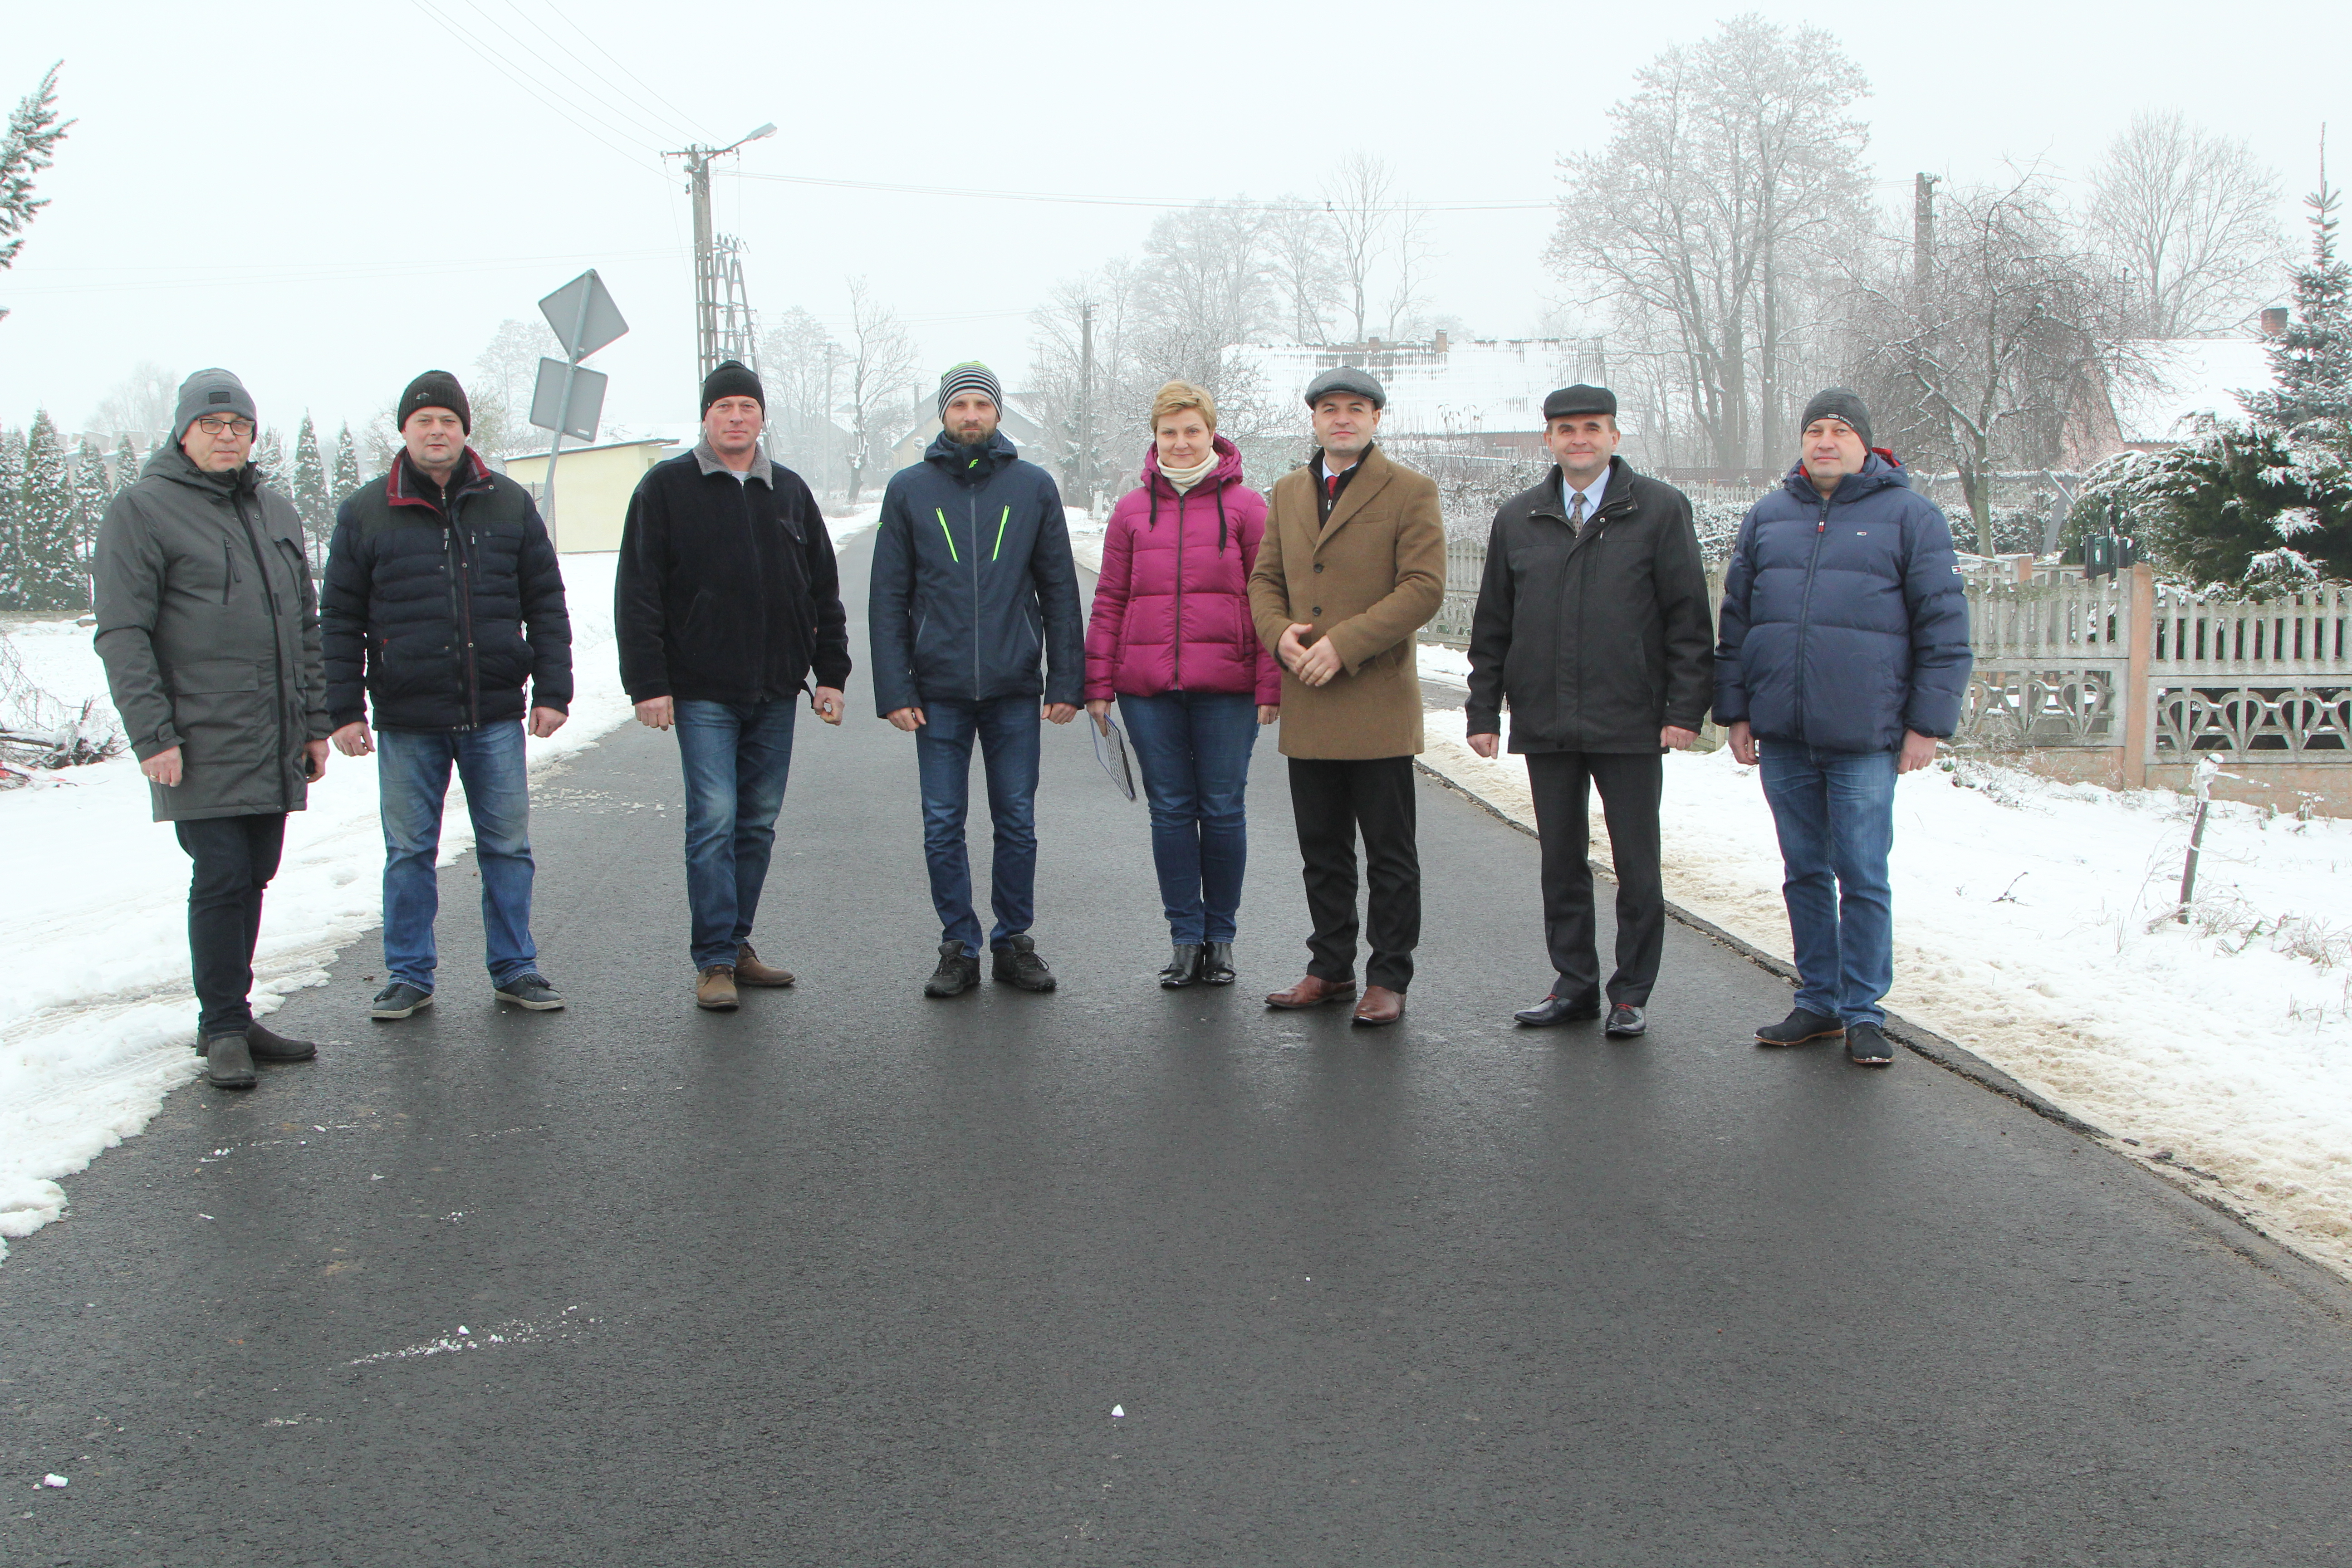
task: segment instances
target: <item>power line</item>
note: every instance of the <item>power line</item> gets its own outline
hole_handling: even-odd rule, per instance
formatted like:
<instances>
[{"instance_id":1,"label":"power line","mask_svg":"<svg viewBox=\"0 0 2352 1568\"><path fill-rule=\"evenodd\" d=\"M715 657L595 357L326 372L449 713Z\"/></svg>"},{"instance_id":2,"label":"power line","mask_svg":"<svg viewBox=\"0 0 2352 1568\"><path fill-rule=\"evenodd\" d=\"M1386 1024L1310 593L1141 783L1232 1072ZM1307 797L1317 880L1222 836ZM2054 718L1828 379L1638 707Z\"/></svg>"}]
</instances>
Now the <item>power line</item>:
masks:
<instances>
[{"instance_id":1,"label":"power line","mask_svg":"<svg viewBox=\"0 0 2352 1568\"><path fill-rule=\"evenodd\" d=\"M1046 193L898 184L731 170L727 177L892 194L1052 204L1164 209L1182 209L1208 205L1223 205L1247 210L1277 211L1292 203ZM1557 205L1553 198L1509 201L1405 201L1378 204L1379 210L1409 206L1434 212L1461 212L1550 209ZM1348 212L1373 209L1351 204L1298 197L1300 204L1325 211Z\"/></svg>"},{"instance_id":2,"label":"power line","mask_svg":"<svg viewBox=\"0 0 2352 1568\"><path fill-rule=\"evenodd\" d=\"M626 64L547 0L541 0L544 7L604 57L650 97L668 109L689 132L707 140L712 138L699 122L629 68Z\"/></svg>"},{"instance_id":3,"label":"power line","mask_svg":"<svg viewBox=\"0 0 2352 1568\"><path fill-rule=\"evenodd\" d=\"M488 26L504 36L517 50L543 66L552 81L571 89L583 104L593 104L604 124L617 133L645 138L655 142L668 139L668 130L632 110L631 95L599 76L602 89L591 87L488 11L478 0L462 0ZM551 37L546 40L554 47L562 47Z\"/></svg>"},{"instance_id":4,"label":"power line","mask_svg":"<svg viewBox=\"0 0 2352 1568\"><path fill-rule=\"evenodd\" d=\"M61 268L61 272L160 273L155 279L124 278L87 282L11 285L11 292L27 296L336 282L520 270L552 262L586 259L609 264L617 259L675 258L682 253L677 247L624 252L599 251L491 259L470 258L441 261L281 263L255 270L226 267L195 268L97 267Z\"/></svg>"},{"instance_id":5,"label":"power line","mask_svg":"<svg viewBox=\"0 0 2352 1568\"><path fill-rule=\"evenodd\" d=\"M497 52L452 17L436 7L429 0L410 0L415 7L470 45L480 58L578 130L633 164L666 179L667 174L656 163L644 163L637 153L618 145L578 117L558 99L546 94L529 77L511 68Z\"/></svg>"}]
</instances>

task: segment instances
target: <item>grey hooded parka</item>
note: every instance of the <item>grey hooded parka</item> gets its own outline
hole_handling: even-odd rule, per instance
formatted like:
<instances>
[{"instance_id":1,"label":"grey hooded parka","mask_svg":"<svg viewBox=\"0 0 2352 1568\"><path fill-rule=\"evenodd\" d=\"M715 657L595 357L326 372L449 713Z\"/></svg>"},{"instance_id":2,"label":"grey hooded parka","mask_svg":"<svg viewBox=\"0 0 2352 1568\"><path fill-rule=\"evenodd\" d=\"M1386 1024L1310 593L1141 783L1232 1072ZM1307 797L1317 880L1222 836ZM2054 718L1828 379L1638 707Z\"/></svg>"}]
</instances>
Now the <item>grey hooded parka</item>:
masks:
<instances>
[{"instance_id":1,"label":"grey hooded parka","mask_svg":"<svg viewBox=\"0 0 2352 1568\"><path fill-rule=\"evenodd\" d=\"M221 476L199 469L174 442L158 449L135 482L110 500L98 535L93 562L98 648L132 752L142 762L176 745L182 750L183 780L175 788L151 785L154 821L174 821L285 813L307 805L305 743L330 735L316 596L299 516L285 497L259 487L252 465Z\"/></svg>"}]
</instances>

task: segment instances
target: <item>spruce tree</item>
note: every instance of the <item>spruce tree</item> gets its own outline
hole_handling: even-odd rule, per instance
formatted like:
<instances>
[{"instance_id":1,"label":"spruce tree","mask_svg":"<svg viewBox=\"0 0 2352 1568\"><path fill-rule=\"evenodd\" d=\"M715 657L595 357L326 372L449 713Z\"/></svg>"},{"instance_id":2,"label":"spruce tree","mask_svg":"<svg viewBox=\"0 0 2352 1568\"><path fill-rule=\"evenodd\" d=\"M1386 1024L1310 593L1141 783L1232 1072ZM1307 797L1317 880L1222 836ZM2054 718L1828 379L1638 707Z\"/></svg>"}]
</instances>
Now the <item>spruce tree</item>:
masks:
<instances>
[{"instance_id":1,"label":"spruce tree","mask_svg":"<svg viewBox=\"0 0 2352 1568\"><path fill-rule=\"evenodd\" d=\"M26 563L20 531L24 482L24 438L18 431L0 429L0 610L23 610L26 606Z\"/></svg>"},{"instance_id":2,"label":"spruce tree","mask_svg":"<svg viewBox=\"0 0 2352 1568\"><path fill-rule=\"evenodd\" d=\"M36 610L79 610L89 607L88 575L79 552L76 511L66 450L53 421L45 409L37 410L26 438L23 486L17 533L22 551L25 608Z\"/></svg>"},{"instance_id":3,"label":"spruce tree","mask_svg":"<svg viewBox=\"0 0 2352 1568\"><path fill-rule=\"evenodd\" d=\"M257 479L261 485L290 500L293 494L280 433L273 427L264 432L251 459L257 468Z\"/></svg>"},{"instance_id":4,"label":"spruce tree","mask_svg":"<svg viewBox=\"0 0 2352 1568\"><path fill-rule=\"evenodd\" d=\"M129 433L125 432L121 437L112 461L110 489L115 494L127 488L137 479L141 465L140 455Z\"/></svg>"},{"instance_id":5,"label":"spruce tree","mask_svg":"<svg viewBox=\"0 0 2352 1568\"><path fill-rule=\"evenodd\" d=\"M341 426L335 447L331 495L337 509L362 482L354 440L347 420Z\"/></svg>"},{"instance_id":6,"label":"spruce tree","mask_svg":"<svg viewBox=\"0 0 2352 1568\"><path fill-rule=\"evenodd\" d=\"M84 435L74 455L71 486L79 555L82 565L84 593L89 593L89 578L97 533L112 492L105 459L93 437Z\"/></svg>"},{"instance_id":7,"label":"spruce tree","mask_svg":"<svg viewBox=\"0 0 2352 1568\"><path fill-rule=\"evenodd\" d=\"M314 575L323 571L333 511L329 499L327 477L310 415L306 411L298 433L293 463L291 499L302 521Z\"/></svg>"},{"instance_id":8,"label":"spruce tree","mask_svg":"<svg viewBox=\"0 0 2352 1568\"><path fill-rule=\"evenodd\" d=\"M2323 163L2319 189L2305 198L2312 235L2312 259L2295 271L2292 321L2268 349L2274 386L2242 399L2252 419L2291 443L2314 442L2345 455L2352 439L2352 268L2335 253L2339 193L2327 184Z\"/></svg>"}]
</instances>

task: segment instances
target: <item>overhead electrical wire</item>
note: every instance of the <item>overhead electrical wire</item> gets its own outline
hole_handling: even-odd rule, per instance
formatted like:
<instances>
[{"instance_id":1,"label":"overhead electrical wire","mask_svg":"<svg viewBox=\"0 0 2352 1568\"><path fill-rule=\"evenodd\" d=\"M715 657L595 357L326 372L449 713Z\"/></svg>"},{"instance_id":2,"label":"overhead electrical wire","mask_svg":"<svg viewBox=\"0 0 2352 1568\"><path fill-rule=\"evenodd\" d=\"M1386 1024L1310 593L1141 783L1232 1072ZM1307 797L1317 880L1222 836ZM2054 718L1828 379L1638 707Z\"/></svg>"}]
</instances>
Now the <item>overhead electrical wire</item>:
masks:
<instances>
[{"instance_id":1,"label":"overhead electrical wire","mask_svg":"<svg viewBox=\"0 0 2352 1568\"><path fill-rule=\"evenodd\" d=\"M713 172L733 178L893 194L1065 205L1097 205L1177 210L1205 205L1223 205L1276 211L1293 204L1280 201L1242 201L1014 191L866 181L729 169ZM1554 198L1486 201L1437 201L1401 200L1378 204L1375 208L1314 198L1297 198L1300 204L1324 211L1391 210L1407 207L1433 212L1462 212L1550 209L1557 205Z\"/></svg>"},{"instance_id":2,"label":"overhead electrical wire","mask_svg":"<svg viewBox=\"0 0 2352 1568\"><path fill-rule=\"evenodd\" d=\"M649 97L665 107L693 134L707 140L716 140L707 129L635 71L549 0L541 0L542 6L609 61Z\"/></svg>"},{"instance_id":3,"label":"overhead electrical wire","mask_svg":"<svg viewBox=\"0 0 2352 1568\"><path fill-rule=\"evenodd\" d=\"M543 68L551 83L571 89L577 108L600 118L606 128L646 142L650 149L672 138L673 128L636 110L636 96L597 74L593 86L550 57L477 0L454 0L479 17L481 25L505 37L514 51ZM520 24L552 47L563 46L516 13Z\"/></svg>"},{"instance_id":4,"label":"overhead electrical wire","mask_svg":"<svg viewBox=\"0 0 2352 1568\"><path fill-rule=\"evenodd\" d=\"M438 9L431 0L410 0L415 7L471 46L481 59L572 126L634 165L666 180L669 177L657 162L646 162L639 150L621 146L603 133L604 130L625 137L626 133L608 124L601 130L583 120L559 99L544 91L526 75L510 68L499 53L454 17Z\"/></svg>"}]
</instances>

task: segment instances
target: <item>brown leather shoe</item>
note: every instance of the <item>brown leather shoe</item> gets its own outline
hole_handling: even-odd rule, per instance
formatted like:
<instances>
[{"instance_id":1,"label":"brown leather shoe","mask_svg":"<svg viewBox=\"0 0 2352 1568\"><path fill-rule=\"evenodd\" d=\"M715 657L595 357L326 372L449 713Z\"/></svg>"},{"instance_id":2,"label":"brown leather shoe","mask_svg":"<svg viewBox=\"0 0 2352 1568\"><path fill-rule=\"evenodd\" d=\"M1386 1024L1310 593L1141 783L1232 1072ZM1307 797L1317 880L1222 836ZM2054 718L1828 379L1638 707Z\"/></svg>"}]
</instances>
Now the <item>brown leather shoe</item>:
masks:
<instances>
[{"instance_id":1,"label":"brown leather shoe","mask_svg":"<svg viewBox=\"0 0 2352 1568\"><path fill-rule=\"evenodd\" d=\"M1288 990L1269 994L1265 1000L1270 1008L1285 1010L1301 1009L1351 1000L1355 996L1357 988L1353 980L1332 982L1309 974Z\"/></svg>"},{"instance_id":2,"label":"brown leather shoe","mask_svg":"<svg viewBox=\"0 0 2352 1568\"><path fill-rule=\"evenodd\" d=\"M789 987L795 984L796 976L791 972L766 964L759 959L751 944L745 942L739 945L738 958L734 966L734 978L739 985Z\"/></svg>"},{"instance_id":3,"label":"brown leather shoe","mask_svg":"<svg viewBox=\"0 0 2352 1568\"><path fill-rule=\"evenodd\" d=\"M1399 1021L1403 1015L1405 999L1403 994L1381 985L1367 986L1352 1015L1352 1024L1362 1026L1386 1026Z\"/></svg>"},{"instance_id":4,"label":"brown leather shoe","mask_svg":"<svg viewBox=\"0 0 2352 1568\"><path fill-rule=\"evenodd\" d=\"M719 964L710 966L700 972L695 994L697 1005L706 1010L730 1011L739 1008L740 1001L736 984L734 965Z\"/></svg>"}]
</instances>

